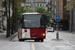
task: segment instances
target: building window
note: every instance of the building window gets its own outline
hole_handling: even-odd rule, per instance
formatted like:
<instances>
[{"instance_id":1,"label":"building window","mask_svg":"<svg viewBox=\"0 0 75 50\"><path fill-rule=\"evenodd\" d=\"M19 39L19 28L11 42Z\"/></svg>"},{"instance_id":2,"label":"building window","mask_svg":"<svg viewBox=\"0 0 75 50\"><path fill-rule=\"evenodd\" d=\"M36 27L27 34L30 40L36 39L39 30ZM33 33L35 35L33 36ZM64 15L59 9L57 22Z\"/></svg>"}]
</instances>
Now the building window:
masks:
<instances>
[{"instance_id":1,"label":"building window","mask_svg":"<svg viewBox=\"0 0 75 50\"><path fill-rule=\"evenodd\" d=\"M39 8L39 4L37 4L38 6Z\"/></svg>"},{"instance_id":2,"label":"building window","mask_svg":"<svg viewBox=\"0 0 75 50\"><path fill-rule=\"evenodd\" d=\"M39 5L42 6L42 4Z\"/></svg>"}]
</instances>

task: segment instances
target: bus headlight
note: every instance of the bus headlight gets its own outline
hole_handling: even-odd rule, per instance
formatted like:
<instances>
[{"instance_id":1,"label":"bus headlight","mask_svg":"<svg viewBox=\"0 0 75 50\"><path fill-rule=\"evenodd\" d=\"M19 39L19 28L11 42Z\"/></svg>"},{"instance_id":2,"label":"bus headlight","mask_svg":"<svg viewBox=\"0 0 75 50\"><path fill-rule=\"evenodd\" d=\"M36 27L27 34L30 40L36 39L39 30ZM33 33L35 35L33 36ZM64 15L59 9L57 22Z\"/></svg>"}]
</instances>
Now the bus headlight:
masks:
<instances>
[{"instance_id":1,"label":"bus headlight","mask_svg":"<svg viewBox=\"0 0 75 50\"><path fill-rule=\"evenodd\" d=\"M41 34L44 36L45 36L45 33Z\"/></svg>"},{"instance_id":2,"label":"bus headlight","mask_svg":"<svg viewBox=\"0 0 75 50\"><path fill-rule=\"evenodd\" d=\"M24 36L25 36L24 32L23 35Z\"/></svg>"}]
</instances>

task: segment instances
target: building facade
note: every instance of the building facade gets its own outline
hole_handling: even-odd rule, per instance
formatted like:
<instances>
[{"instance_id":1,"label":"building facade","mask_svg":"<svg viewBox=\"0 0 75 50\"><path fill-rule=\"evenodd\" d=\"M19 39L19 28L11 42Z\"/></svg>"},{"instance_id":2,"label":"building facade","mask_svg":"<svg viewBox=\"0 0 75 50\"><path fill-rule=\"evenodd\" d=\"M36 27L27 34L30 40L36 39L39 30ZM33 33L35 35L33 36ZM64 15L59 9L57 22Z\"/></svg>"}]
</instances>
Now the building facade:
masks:
<instances>
[{"instance_id":1,"label":"building facade","mask_svg":"<svg viewBox=\"0 0 75 50\"><path fill-rule=\"evenodd\" d=\"M68 15L69 11L68 13L67 10L63 7L66 6L67 2L67 0L57 0L56 3L56 14L59 15L60 15L61 19L61 20L68 19L69 19L69 13ZM66 12L67 12L67 13L66 14Z\"/></svg>"},{"instance_id":2,"label":"building facade","mask_svg":"<svg viewBox=\"0 0 75 50\"><path fill-rule=\"evenodd\" d=\"M0 0L0 31L3 31L2 22L2 15L3 11L2 6L2 0Z\"/></svg>"},{"instance_id":3,"label":"building facade","mask_svg":"<svg viewBox=\"0 0 75 50\"><path fill-rule=\"evenodd\" d=\"M49 11L51 19L50 20L50 26L53 27L54 27L54 23L53 19L55 18L56 12L56 0L49 0L48 4L47 5L47 10Z\"/></svg>"},{"instance_id":4,"label":"building facade","mask_svg":"<svg viewBox=\"0 0 75 50\"><path fill-rule=\"evenodd\" d=\"M22 2L22 6L31 8L31 10L32 8L35 12L37 8L40 7L44 7L46 10L46 2L42 0L22 0L25 2Z\"/></svg>"},{"instance_id":5,"label":"building facade","mask_svg":"<svg viewBox=\"0 0 75 50\"><path fill-rule=\"evenodd\" d=\"M74 7L73 10L74 8L73 19L73 30L75 33L75 5L74 3ZM75 0L74 0L74 1L75 1Z\"/></svg>"},{"instance_id":6,"label":"building facade","mask_svg":"<svg viewBox=\"0 0 75 50\"><path fill-rule=\"evenodd\" d=\"M48 4L47 5L47 9L50 13L50 15L53 19L56 13L56 1L54 0L49 0Z\"/></svg>"},{"instance_id":7,"label":"building facade","mask_svg":"<svg viewBox=\"0 0 75 50\"><path fill-rule=\"evenodd\" d=\"M46 2L46 4L48 4L50 0L42 0Z\"/></svg>"},{"instance_id":8,"label":"building facade","mask_svg":"<svg viewBox=\"0 0 75 50\"><path fill-rule=\"evenodd\" d=\"M50 13L53 20L54 18L53 22L54 20L53 24L52 22L50 22L52 25L52 27L57 27L57 25L55 19L55 15L60 15L59 30L61 29L62 30L69 30L69 22L70 16L69 11L68 11L63 7L67 5L67 0L50 0L50 2L48 4L48 10ZM51 19L51 21L52 21L52 20ZM67 26L67 27L66 28L66 26Z\"/></svg>"},{"instance_id":9,"label":"building facade","mask_svg":"<svg viewBox=\"0 0 75 50\"><path fill-rule=\"evenodd\" d=\"M73 6L71 10L71 15L70 19L71 25L71 30L69 31L74 31L75 33L75 3L71 6ZM73 1L75 1L75 0L67 0L67 4Z\"/></svg>"},{"instance_id":10,"label":"building facade","mask_svg":"<svg viewBox=\"0 0 75 50\"><path fill-rule=\"evenodd\" d=\"M56 0L56 15L60 15L60 16L61 21L59 23L59 27L63 30L69 30L69 22L70 16L70 12L65 9L64 6L68 5L67 4L67 0Z\"/></svg>"}]
</instances>

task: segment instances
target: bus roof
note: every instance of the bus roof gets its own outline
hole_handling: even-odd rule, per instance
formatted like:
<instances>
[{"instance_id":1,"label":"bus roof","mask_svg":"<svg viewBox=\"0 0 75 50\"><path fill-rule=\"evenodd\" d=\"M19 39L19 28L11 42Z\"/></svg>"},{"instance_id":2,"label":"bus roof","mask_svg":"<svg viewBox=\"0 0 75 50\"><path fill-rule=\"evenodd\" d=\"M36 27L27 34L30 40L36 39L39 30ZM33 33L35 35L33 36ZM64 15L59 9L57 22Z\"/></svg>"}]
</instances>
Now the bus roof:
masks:
<instances>
[{"instance_id":1,"label":"bus roof","mask_svg":"<svg viewBox=\"0 0 75 50\"><path fill-rule=\"evenodd\" d=\"M28 14L34 14L45 15L42 13L38 13L35 12L31 13L23 13L23 15Z\"/></svg>"}]
</instances>

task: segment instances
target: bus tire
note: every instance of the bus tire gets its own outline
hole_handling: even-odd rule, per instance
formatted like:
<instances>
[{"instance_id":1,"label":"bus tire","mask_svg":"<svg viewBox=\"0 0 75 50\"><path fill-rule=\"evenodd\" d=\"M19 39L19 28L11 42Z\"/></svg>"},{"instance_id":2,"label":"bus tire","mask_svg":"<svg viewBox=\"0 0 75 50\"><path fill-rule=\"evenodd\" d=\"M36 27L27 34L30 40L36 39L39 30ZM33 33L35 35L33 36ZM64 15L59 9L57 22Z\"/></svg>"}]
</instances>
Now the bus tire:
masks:
<instances>
[{"instance_id":1,"label":"bus tire","mask_svg":"<svg viewBox=\"0 0 75 50\"><path fill-rule=\"evenodd\" d=\"M35 42L39 42L40 40L39 39L35 39Z\"/></svg>"},{"instance_id":2,"label":"bus tire","mask_svg":"<svg viewBox=\"0 0 75 50\"><path fill-rule=\"evenodd\" d=\"M24 41L24 39L19 39L19 41Z\"/></svg>"},{"instance_id":3,"label":"bus tire","mask_svg":"<svg viewBox=\"0 0 75 50\"><path fill-rule=\"evenodd\" d=\"M38 40L39 43L41 40Z\"/></svg>"},{"instance_id":4,"label":"bus tire","mask_svg":"<svg viewBox=\"0 0 75 50\"><path fill-rule=\"evenodd\" d=\"M37 39L35 39L35 42L37 42Z\"/></svg>"},{"instance_id":5,"label":"bus tire","mask_svg":"<svg viewBox=\"0 0 75 50\"><path fill-rule=\"evenodd\" d=\"M43 40L45 39L41 39L41 42L45 41Z\"/></svg>"}]
</instances>

